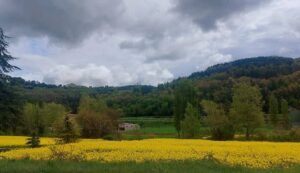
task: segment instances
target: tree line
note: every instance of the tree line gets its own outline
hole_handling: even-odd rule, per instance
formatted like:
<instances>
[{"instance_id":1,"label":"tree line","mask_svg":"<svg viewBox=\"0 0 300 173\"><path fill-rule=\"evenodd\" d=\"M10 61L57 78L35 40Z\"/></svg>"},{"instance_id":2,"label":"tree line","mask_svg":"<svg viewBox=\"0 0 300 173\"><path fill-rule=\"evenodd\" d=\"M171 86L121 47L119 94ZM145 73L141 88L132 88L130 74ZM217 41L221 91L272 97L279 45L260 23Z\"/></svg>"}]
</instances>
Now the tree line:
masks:
<instances>
[{"instance_id":1,"label":"tree line","mask_svg":"<svg viewBox=\"0 0 300 173\"><path fill-rule=\"evenodd\" d=\"M175 89L174 93L175 97L174 106L175 126L179 136L186 138L197 138L200 134L200 126L208 127L212 138L218 140L224 140L233 139L236 133L244 133L245 139L249 140L253 136L256 129L265 126L263 125L268 125L275 129L281 129L290 130L292 126L289 116L289 107L288 102L284 99L277 99L274 94L269 94L269 109L267 113L263 113L263 101L261 91L257 86L246 83L235 83L232 89L232 101L229 106L229 109L226 109L227 105L221 104L211 100L204 100L206 99L199 100L197 96L197 92L190 80L182 80Z\"/></svg>"}]
</instances>

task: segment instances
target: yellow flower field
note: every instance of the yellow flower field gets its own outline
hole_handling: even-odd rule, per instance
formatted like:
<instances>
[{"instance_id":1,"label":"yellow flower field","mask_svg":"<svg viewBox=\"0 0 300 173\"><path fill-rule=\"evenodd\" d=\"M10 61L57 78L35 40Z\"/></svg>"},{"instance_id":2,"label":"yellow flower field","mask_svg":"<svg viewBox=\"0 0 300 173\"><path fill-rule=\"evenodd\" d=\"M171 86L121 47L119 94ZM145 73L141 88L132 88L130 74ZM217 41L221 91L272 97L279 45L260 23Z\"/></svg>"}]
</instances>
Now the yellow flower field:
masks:
<instances>
[{"instance_id":1,"label":"yellow flower field","mask_svg":"<svg viewBox=\"0 0 300 173\"><path fill-rule=\"evenodd\" d=\"M47 139L49 146L33 149L17 149L5 152L0 152L0 159L22 159L27 158L37 160L64 159L77 160L97 160L105 162L133 161L140 162L149 160L154 161L158 161L162 160L166 161L177 160L199 160L207 158L214 159L222 163L230 165L238 165L259 168L266 168L274 166L288 166L292 164L300 164L300 143L296 143L254 142L245 142L229 141L223 142L204 140L167 139L153 139L134 141L109 141L93 139L95 140L84 139L77 143L64 145L54 145L48 137ZM12 145L20 145L22 140L25 142L25 137L0 137L0 146L6 143L10 143Z\"/></svg>"},{"instance_id":2,"label":"yellow flower field","mask_svg":"<svg viewBox=\"0 0 300 173\"><path fill-rule=\"evenodd\" d=\"M16 136L0 136L0 148L4 146L24 146L26 142L25 142L28 137ZM51 138L41 138L41 145L46 145L53 144L56 142Z\"/></svg>"}]
</instances>

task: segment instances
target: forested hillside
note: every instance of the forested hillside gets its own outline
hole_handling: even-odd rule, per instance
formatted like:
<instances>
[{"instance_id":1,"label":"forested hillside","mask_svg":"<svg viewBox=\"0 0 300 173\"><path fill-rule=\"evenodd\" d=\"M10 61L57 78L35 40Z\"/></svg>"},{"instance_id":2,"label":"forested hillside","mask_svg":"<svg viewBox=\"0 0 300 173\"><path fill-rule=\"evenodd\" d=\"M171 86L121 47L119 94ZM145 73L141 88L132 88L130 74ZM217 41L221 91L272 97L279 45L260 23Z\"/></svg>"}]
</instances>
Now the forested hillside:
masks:
<instances>
[{"instance_id":1,"label":"forested hillside","mask_svg":"<svg viewBox=\"0 0 300 173\"><path fill-rule=\"evenodd\" d=\"M173 90L179 81L184 80L190 80L197 89L197 96L200 100L205 99L212 100L223 105L228 110L232 99L232 88L235 83L242 82L249 82L258 85L263 96L264 102L264 111L267 112L268 108L268 97L272 92L279 98L287 99L290 105L295 108L300 108L300 59L296 59L280 57L257 57L251 58L243 59L227 63L215 65L202 72L197 72L192 74L186 78L180 78L169 83L161 84L157 87L141 85L137 85L118 87L90 87L78 86L74 84L64 85L50 85L33 81L26 81L20 78L9 78L10 86L17 88L24 100L31 102L54 102L62 104L69 108L70 112L76 113L81 95L89 95L95 97L99 97L106 101L108 106L119 110L125 116L173 116Z\"/></svg>"}]
</instances>

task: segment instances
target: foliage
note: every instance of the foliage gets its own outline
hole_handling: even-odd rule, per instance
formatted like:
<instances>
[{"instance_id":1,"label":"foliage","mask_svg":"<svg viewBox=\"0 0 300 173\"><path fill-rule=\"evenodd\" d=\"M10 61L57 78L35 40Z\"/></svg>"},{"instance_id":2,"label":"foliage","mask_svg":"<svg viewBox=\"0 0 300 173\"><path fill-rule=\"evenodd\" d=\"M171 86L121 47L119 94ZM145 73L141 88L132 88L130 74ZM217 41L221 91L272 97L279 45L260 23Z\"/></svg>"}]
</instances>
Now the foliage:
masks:
<instances>
[{"instance_id":1,"label":"foliage","mask_svg":"<svg viewBox=\"0 0 300 173\"><path fill-rule=\"evenodd\" d=\"M236 129L237 129L241 128L245 130L245 135L246 139L249 139L255 128L260 127L263 123L264 122L262 109L261 106L261 95L259 89L256 87L248 85L249 84L242 83L242 84L235 85L232 105L230 111L231 121Z\"/></svg>"},{"instance_id":2,"label":"foliage","mask_svg":"<svg viewBox=\"0 0 300 173\"><path fill-rule=\"evenodd\" d=\"M187 138L195 138L199 136L200 134L200 126L201 128L200 122L201 124L200 119L198 111L198 109L194 107L194 106L189 103L188 102L185 112L184 119L181 123L181 127L182 137Z\"/></svg>"},{"instance_id":3,"label":"foliage","mask_svg":"<svg viewBox=\"0 0 300 173\"><path fill-rule=\"evenodd\" d=\"M210 100L223 105L225 112L229 111L232 100L232 88L235 83L242 82L246 80L260 87L263 98L263 110L266 114L269 109L268 101L270 93L274 93L278 98L286 99L291 107L300 109L300 86L299 82L300 74L300 59L296 59L279 57L258 57L239 60L228 63L216 65L218 70L211 70L211 68L199 73L204 74L197 77L191 76L187 79L197 90L196 98ZM10 87L18 87L24 99L30 102L53 102L61 104L68 108L71 112L76 114L78 111L77 109L82 95L88 95L93 97L97 96L101 97L108 107L117 110L125 116L172 116L175 109L173 95L175 88L179 88L180 82L185 79L178 79L168 83L161 84L157 87L140 85L136 85L119 87L87 87L75 85L50 85L34 81L26 81L20 78L10 78ZM185 107L180 110L184 111Z\"/></svg>"},{"instance_id":4,"label":"foliage","mask_svg":"<svg viewBox=\"0 0 300 173\"><path fill-rule=\"evenodd\" d=\"M80 136L80 132L79 128L76 123L76 121L72 120L69 115L67 115L62 119L64 120L60 120L54 124L54 130L56 134L59 139L58 140L59 143L72 143L78 141Z\"/></svg>"},{"instance_id":5,"label":"foliage","mask_svg":"<svg viewBox=\"0 0 300 173\"><path fill-rule=\"evenodd\" d=\"M22 118L23 125L25 134L30 134L34 131L36 131L40 134L45 134L47 130L51 127L55 121L62 118L66 113L66 112L65 108L61 105L53 103L42 103L38 104L27 103L24 107Z\"/></svg>"},{"instance_id":6,"label":"foliage","mask_svg":"<svg viewBox=\"0 0 300 173\"><path fill-rule=\"evenodd\" d=\"M2 77L3 73L7 73L17 69L19 69L19 68L10 64L9 61L14 60L15 58L11 56L7 50L8 44L9 43L5 40L8 38L5 34L4 36L4 32L2 28L0 28L0 74Z\"/></svg>"},{"instance_id":7,"label":"foliage","mask_svg":"<svg viewBox=\"0 0 300 173\"><path fill-rule=\"evenodd\" d=\"M270 120L273 125L276 126L278 125L278 116L279 112L278 107L279 109L278 99L276 98L274 94L271 94L270 98L269 99L269 110Z\"/></svg>"},{"instance_id":8,"label":"foliage","mask_svg":"<svg viewBox=\"0 0 300 173\"><path fill-rule=\"evenodd\" d=\"M10 81L6 80L6 77L5 77L0 75L0 131L6 132L7 133L11 132L15 133L17 129L21 122L20 121L20 117L22 109L23 103L23 102L19 95L14 88L10 87L9 88L8 82Z\"/></svg>"},{"instance_id":9,"label":"foliage","mask_svg":"<svg viewBox=\"0 0 300 173\"><path fill-rule=\"evenodd\" d=\"M79 110L79 114L78 121L82 129L82 133L83 137L95 138L99 137L103 137L110 134L114 134L117 133L118 127L118 122L119 116L118 112L115 111L111 109L107 108L106 104L101 99L97 98L97 99L86 96L85 95L80 102Z\"/></svg>"},{"instance_id":10,"label":"foliage","mask_svg":"<svg viewBox=\"0 0 300 173\"><path fill-rule=\"evenodd\" d=\"M8 44L9 43L5 40L8 38L5 34L4 36L4 32L1 27L0 30L0 131L5 132L11 132L15 133L18 125L19 125L20 121L19 122L20 111L22 106L22 102L21 99L17 93L16 94L15 88L9 86L10 81L8 76L4 74L10 72L19 68L10 64L9 61L14 60L15 58L11 56L7 50Z\"/></svg>"},{"instance_id":11,"label":"foliage","mask_svg":"<svg viewBox=\"0 0 300 173\"><path fill-rule=\"evenodd\" d=\"M31 137L27 139L27 141L26 145L30 146L31 148L35 148L40 146L40 139L36 132L32 132L32 133Z\"/></svg>"},{"instance_id":12,"label":"foliage","mask_svg":"<svg viewBox=\"0 0 300 173\"><path fill-rule=\"evenodd\" d=\"M290 129L292 125L291 124L289 114L288 106L288 102L284 99L282 99L280 103L281 111L282 117L283 115L283 123L282 123L284 128L286 129Z\"/></svg>"},{"instance_id":13,"label":"foliage","mask_svg":"<svg viewBox=\"0 0 300 173\"><path fill-rule=\"evenodd\" d=\"M212 101L204 100L201 103L202 106L207 116L204 119L205 124L210 128L212 139L221 140L223 140L232 139L234 135L234 128L233 130L231 123L230 125L229 119L224 110L221 106Z\"/></svg>"},{"instance_id":14,"label":"foliage","mask_svg":"<svg viewBox=\"0 0 300 173\"><path fill-rule=\"evenodd\" d=\"M273 56L268 57L260 57L248 58L242 59L227 63L215 65L202 72L196 72L188 77L192 79L197 79L217 74L224 73L233 77L240 77L245 76L255 78L268 78L276 76L288 74L300 69L299 66L297 66L292 58L288 58Z\"/></svg>"},{"instance_id":15,"label":"foliage","mask_svg":"<svg viewBox=\"0 0 300 173\"><path fill-rule=\"evenodd\" d=\"M293 142L300 142L300 128L291 128L293 129L285 130L279 129L269 132L260 132L255 136L254 140L265 141L269 141L286 142L288 141Z\"/></svg>"},{"instance_id":16,"label":"foliage","mask_svg":"<svg viewBox=\"0 0 300 173\"><path fill-rule=\"evenodd\" d=\"M181 123L184 119L185 113L187 109L188 103L189 103L194 106L197 106L196 93L196 92L191 82L187 80L182 80L175 89L174 92L174 116L175 126L178 133L179 135L181 131Z\"/></svg>"},{"instance_id":17,"label":"foliage","mask_svg":"<svg viewBox=\"0 0 300 173\"><path fill-rule=\"evenodd\" d=\"M43 134L45 130L45 127L42 113L40 105L36 104L27 103L24 107L23 115L22 118L23 122L24 130L26 134L31 134L35 132L36 132L39 134Z\"/></svg>"}]
</instances>

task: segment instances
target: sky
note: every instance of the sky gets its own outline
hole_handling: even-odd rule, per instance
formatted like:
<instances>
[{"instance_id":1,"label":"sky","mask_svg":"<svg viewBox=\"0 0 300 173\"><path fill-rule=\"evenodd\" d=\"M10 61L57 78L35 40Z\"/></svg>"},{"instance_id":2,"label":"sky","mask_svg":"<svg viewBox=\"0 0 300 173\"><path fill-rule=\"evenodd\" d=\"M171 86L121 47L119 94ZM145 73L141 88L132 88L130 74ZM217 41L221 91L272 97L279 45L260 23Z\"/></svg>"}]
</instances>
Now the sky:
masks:
<instances>
[{"instance_id":1,"label":"sky","mask_svg":"<svg viewBox=\"0 0 300 173\"><path fill-rule=\"evenodd\" d=\"M156 85L160 83L167 82L182 76L187 76L194 72L203 70L212 65L231 61L243 58L274 55L288 57L300 57L300 0L141 0L21 0L0 0L0 26L10 38L9 52L18 59L10 63L18 66L23 69L10 74L14 76L19 76L27 80L35 80L51 84L65 84L74 83L78 85L93 86L118 86L136 84Z\"/></svg>"}]
</instances>

